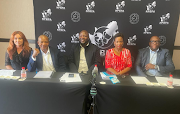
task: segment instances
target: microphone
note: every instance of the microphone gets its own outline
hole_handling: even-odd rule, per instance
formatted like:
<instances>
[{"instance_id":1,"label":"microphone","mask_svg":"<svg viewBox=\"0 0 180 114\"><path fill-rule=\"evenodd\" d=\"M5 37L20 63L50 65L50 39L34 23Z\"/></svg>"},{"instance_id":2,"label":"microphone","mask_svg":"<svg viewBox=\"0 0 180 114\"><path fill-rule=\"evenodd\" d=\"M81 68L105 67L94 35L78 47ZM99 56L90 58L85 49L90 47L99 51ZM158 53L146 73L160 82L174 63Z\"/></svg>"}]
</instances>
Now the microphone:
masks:
<instances>
[{"instance_id":1,"label":"microphone","mask_svg":"<svg viewBox=\"0 0 180 114\"><path fill-rule=\"evenodd\" d=\"M92 83L95 83L95 79L97 75L98 77L98 68L96 64L94 68L92 71L92 77L93 75Z\"/></svg>"},{"instance_id":2,"label":"microphone","mask_svg":"<svg viewBox=\"0 0 180 114\"><path fill-rule=\"evenodd\" d=\"M98 68L96 64L94 68L92 71L92 77L91 84L92 84L91 88L90 93L93 99L94 97L94 95L95 97L97 93L96 86L96 82L95 84L96 80L96 76L98 76Z\"/></svg>"}]
</instances>

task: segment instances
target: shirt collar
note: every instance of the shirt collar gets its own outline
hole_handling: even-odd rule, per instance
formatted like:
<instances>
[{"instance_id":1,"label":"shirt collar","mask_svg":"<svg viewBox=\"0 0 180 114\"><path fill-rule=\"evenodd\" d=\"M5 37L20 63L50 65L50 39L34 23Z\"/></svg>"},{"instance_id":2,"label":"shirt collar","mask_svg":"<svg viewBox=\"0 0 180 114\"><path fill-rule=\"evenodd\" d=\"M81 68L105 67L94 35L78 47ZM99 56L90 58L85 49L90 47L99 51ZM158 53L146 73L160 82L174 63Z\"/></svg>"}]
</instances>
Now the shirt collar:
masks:
<instances>
[{"instance_id":1,"label":"shirt collar","mask_svg":"<svg viewBox=\"0 0 180 114\"><path fill-rule=\"evenodd\" d=\"M150 52L151 53L158 52L159 51L159 47L156 51L152 51L150 47L149 46Z\"/></svg>"},{"instance_id":2,"label":"shirt collar","mask_svg":"<svg viewBox=\"0 0 180 114\"><path fill-rule=\"evenodd\" d=\"M86 46L86 47L89 46L89 41ZM81 45L80 43L80 47L84 47Z\"/></svg>"},{"instance_id":3,"label":"shirt collar","mask_svg":"<svg viewBox=\"0 0 180 114\"><path fill-rule=\"evenodd\" d=\"M49 46L48 49L47 53L45 53L40 49L42 54L46 54L50 53Z\"/></svg>"}]
</instances>

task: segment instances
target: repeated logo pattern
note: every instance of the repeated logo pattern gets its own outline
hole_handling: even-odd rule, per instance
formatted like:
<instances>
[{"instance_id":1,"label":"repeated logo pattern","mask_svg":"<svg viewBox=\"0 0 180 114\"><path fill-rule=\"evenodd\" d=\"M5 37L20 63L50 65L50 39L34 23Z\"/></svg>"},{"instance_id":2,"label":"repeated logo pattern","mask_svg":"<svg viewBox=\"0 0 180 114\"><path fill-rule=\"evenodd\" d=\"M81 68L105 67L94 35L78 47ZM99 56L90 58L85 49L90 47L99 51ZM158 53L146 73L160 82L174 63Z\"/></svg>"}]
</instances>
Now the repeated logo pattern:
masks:
<instances>
[{"instance_id":1,"label":"repeated logo pattern","mask_svg":"<svg viewBox=\"0 0 180 114\"><path fill-rule=\"evenodd\" d=\"M50 31L46 31L42 34L45 35L49 38L49 41L53 40L52 39L52 35Z\"/></svg>"},{"instance_id":2,"label":"repeated logo pattern","mask_svg":"<svg viewBox=\"0 0 180 114\"><path fill-rule=\"evenodd\" d=\"M108 23L104 24L102 22L99 27L99 24L98 27L93 25L91 28L93 29L94 27L94 32L89 32L89 37L92 43L100 48L100 54L101 56L105 56L106 51L109 47L113 46L114 39L113 38L114 35L119 32L118 27L119 25L121 28L121 20L112 20L107 24ZM66 10L66 1L64 0L56 0L55 7L56 8L47 7L47 9L41 10L42 19L41 19L45 24L45 22L49 23L52 22L54 17L53 15L52 17L53 11L54 9L62 12ZM66 26L70 24L69 23L63 16L61 17L62 16L58 17L59 20L60 21L56 22L56 32L62 33L63 32L68 32L68 30ZM100 4L96 4L97 1L90 1L83 5L82 3L82 8L84 7L85 8L85 12L87 15L91 15L95 14L96 7L102 7L98 5ZM119 13L119 15L125 14L125 9L127 9L129 4L125 0L121 0L115 4L114 5L114 11L115 13ZM144 15L154 15L158 9L157 2L159 1L153 1L144 5L145 10ZM141 16L142 15L138 12L132 12L128 15L126 14L125 16L129 16L129 24L135 25L139 25ZM163 13L156 20L159 24L159 26L164 25L168 25L170 20L170 13L161 11ZM148 24L143 27L139 28L141 30L143 35L148 35L155 33L153 32L156 27L153 23L148 25ZM74 23L80 22L82 18L81 15L82 11L81 13L78 9L77 11L71 11L70 16L70 20ZM135 35L127 37L126 35L125 40L127 41L127 45L131 46L135 46L136 44L137 37L139 34L134 33ZM79 33L75 32L73 33L75 34L70 34L70 43L79 43ZM66 42L62 42L57 45L58 49L62 52L66 52L65 48L66 46ZM49 30L43 32L44 35L48 36L50 42L52 39L52 34ZM163 34L162 36L159 36L161 40L161 46L165 45L166 43L166 38ZM134 3L138 3L143 2L140 0L130 0ZM143 19L144 23L148 23L148 20L144 20ZM164 0L167 1L171 1L169 0ZM54 19L54 20L58 20L56 19ZM147 37L150 38L149 36Z\"/></svg>"},{"instance_id":3,"label":"repeated logo pattern","mask_svg":"<svg viewBox=\"0 0 180 114\"><path fill-rule=\"evenodd\" d=\"M76 11L73 11L71 14L71 20L74 22L79 22L80 20L80 13Z\"/></svg>"},{"instance_id":4,"label":"repeated logo pattern","mask_svg":"<svg viewBox=\"0 0 180 114\"><path fill-rule=\"evenodd\" d=\"M95 13L95 11L93 10L95 6L95 2L93 0L92 2L87 4L86 7L86 12L89 13Z\"/></svg>"},{"instance_id":5,"label":"repeated logo pattern","mask_svg":"<svg viewBox=\"0 0 180 114\"><path fill-rule=\"evenodd\" d=\"M155 13L156 1L155 1L151 3L150 2L147 6L146 4L147 11L146 9L146 13Z\"/></svg>"},{"instance_id":6,"label":"repeated logo pattern","mask_svg":"<svg viewBox=\"0 0 180 114\"><path fill-rule=\"evenodd\" d=\"M130 15L130 23L133 24L137 24L139 21L139 15L136 13L134 13Z\"/></svg>"},{"instance_id":7,"label":"repeated logo pattern","mask_svg":"<svg viewBox=\"0 0 180 114\"><path fill-rule=\"evenodd\" d=\"M59 22L57 25L58 29L57 27L57 31L62 32L66 32L66 30L64 29L66 25L65 22L66 21L61 21L63 22Z\"/></svg>"},{"instance_id":8,"label":"repeated logo pattern","mask_svg":"<svg viewBox=\"0 0 180 114\"><path fill-rule=\"evenodd\" d=\"M123 13L124 11L124 9L123 9L125 6L125 1L123 1L118 3L117 2L115 12L118 13Z\"/></svg>"},{"instance_id":9,"label":"repeated logo pattern","mask_svg":"<svg viewBox=\"0 0 180 114\"><path fill-rule=\"evenodd\" d=\"M64 4L65 6L65 0L58 0L57 2L56 0L57 7L56 5L56 9L66 10L65 9Z\"/></svg>"},{"instance_id":10,"label":"repeated logo pattern","mask_svg":"<svg viewBox=\"0 0 180 114\"><path fill-rule=\"evenodd\" d=\"M148 25L150 26L146 26L144 29L144 33L142 34L151 34L152 26L153 25Z\"/></svg>"},{"instance_id":11,"label":"repeated logo pattern","mask_svg":"<svg viewBox=\"0 0 180 114\"><path fill-rule=\"evenodd\" d=\"M43 10L42 15L42 21L52 21L52 19L50 17L52 13L51 9L46 9L48 10Z\"/></svg>"},{"instance_id":12,"label":"repeated logo pattern","mask_svg":"<svg viewBox=\"0 0 180 114\"><path fill-rule=\"evenodd\" d=\"M170 17L170 13L166 13L168 14L163 15L160 17L160 21L159 24L169 24L169 22L168 21Z\"/></svg>"},{"instance_id":13,"label":"repeated logo pattern","mask_svg":"<svg viewBox=\"0 0 180 114\"><path fill-rule=\"evenodd\" d=\"M137 36L135 35L131 37L129 37L127 45L136 45L135 41L137 40Z\"/></svg>"}]
</instances>

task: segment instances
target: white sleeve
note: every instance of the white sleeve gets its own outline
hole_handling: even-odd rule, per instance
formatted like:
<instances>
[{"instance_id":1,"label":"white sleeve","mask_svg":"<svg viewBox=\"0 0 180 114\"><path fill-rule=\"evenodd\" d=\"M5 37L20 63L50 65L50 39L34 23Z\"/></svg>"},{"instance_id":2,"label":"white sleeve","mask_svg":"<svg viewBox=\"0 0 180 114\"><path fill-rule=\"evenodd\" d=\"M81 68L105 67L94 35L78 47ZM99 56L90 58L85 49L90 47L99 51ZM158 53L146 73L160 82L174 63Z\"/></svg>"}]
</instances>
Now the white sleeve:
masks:
<instances>
[{"instance_id":1,"label":"white sleeve","mask_svg":"<svg viewBox=\"0 0 180 114\"><path fill-rule=\"evenodd\" d=\"M36 58L33 58L33 55L31 58L34 60L32 61L36 61Z\"/></svg>"}]
</instances>

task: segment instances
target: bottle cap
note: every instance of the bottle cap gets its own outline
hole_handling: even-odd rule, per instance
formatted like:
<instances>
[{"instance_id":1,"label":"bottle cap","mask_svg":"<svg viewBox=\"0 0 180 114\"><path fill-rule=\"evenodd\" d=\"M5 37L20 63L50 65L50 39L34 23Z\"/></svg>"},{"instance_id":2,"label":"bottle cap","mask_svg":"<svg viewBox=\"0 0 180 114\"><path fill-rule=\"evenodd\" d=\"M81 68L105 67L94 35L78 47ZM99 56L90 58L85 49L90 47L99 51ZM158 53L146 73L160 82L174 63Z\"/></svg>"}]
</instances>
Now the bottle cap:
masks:
<instances>
[{"instance_id":1,"label":"bottle cap","mask_svg":"<svg viewBox=\"0 0 180 114\"><path fill-rule=\"evenodd\" d=\"M96 63L95 66L96 67L97 67Z\"/></svg>"},{"instance_id":2,"label":"bottle cap","mask_svg":"<svg viewBox=\"0 0 180 114\"><path fill-rule=\"evenodd\" d=\"M25 67L22 67L22 69L25 69Z\"/></svg>"},{"instance_id":3,"label":"bottle cap","mask_svg":"<svg viewBox=\"0 0 180 114\"><path fill-rule=\"evenodd\" d=\"M173 77L173 75L171 74L168 76Z\"/></svg>"}]
</instances>

